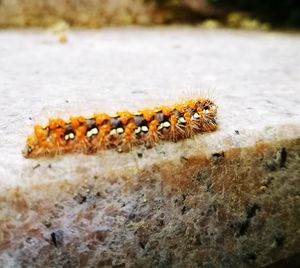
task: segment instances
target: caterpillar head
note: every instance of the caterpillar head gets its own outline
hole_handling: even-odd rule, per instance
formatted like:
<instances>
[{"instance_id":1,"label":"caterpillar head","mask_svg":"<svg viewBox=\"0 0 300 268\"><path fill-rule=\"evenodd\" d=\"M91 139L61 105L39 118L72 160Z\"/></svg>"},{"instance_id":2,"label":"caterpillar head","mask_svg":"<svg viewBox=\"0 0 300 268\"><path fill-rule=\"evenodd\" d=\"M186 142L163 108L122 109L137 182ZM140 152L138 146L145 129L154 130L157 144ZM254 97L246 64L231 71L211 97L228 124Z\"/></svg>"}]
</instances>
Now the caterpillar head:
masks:
<instances>
[{"instance_id":1,"label":"caterpillar head","mask_svg":"<svg viewBox=\"0 0 300 268\"><path fill-rule=\"evenodd\" d=\"M32 157L35 153L37 146L37 142L33 134L31 137L30 135L27 139L25 147L22 151L23 156L26 158L32 158Z\"/></svg>"},{"instance_id":2,"label":"caterpillar head","mask_svg":"<svg viewBox=\"0 0 300 268\"><path fill-rule=\"evenodd\" d=\"M40 126L35 126L33 135L28 136L25 147L22 152L23 156L26 158L32 158L41 154L42 148L44 146L40 146L43 145L47 141L48 129L44 127Z\"/></svg>"}]
</instances>

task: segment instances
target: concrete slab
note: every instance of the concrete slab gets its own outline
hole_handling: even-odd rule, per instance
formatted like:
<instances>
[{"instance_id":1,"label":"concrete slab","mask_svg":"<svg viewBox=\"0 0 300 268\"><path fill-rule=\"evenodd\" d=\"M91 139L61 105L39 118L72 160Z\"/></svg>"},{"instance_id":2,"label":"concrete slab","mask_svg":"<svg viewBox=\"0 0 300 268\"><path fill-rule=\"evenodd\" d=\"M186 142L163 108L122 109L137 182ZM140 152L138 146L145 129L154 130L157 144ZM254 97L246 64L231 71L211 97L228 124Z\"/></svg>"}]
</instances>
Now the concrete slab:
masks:
<instances>
[{"instance_id":1,"label":"concrete slab","mask_svg":"<svg viewBox=\"0 0 300 268\"><path fill-rule=\"evenodd\" d=\"M109 29L85 31L73 30L67 34L68 42L60 44L51 33L39 30L8 30L0 32L0 156L0 178L2 202L2 224L6 224L0 237L3 263L24 265L31 251L20 250L14 257L11 252L30 236L36 242L35 246L44 251L45 262L48 258L46 251L61 266L53 250L53 234L58 229L63 229L71 246L61 247L75 267L80 266L80 260L74 260L71 252L86 252L80 257L87 261L86 265L105 265L105 257L93 259L95 250L80 249L66 229L79 235L81 221L75 222L70 219L85 209L69 202L73 197L94 200L101 189L112 193L101 201L92 201L105 219L109 218L115 222L114 230L110 230L110 237L116 235L114 242L142 243L138 251L134 246L130 247L130 255L139 260L135 262L123 252L126 245L114 250L117 254L109 253L108 265L128 263L132 266L151 264L162 265L172 265L176 262L183 267L200 258L202 265L224 265L224 260L230 264L239 263L247 256L242 265L263 265L293 253L300 240L299 232L287 243L284 253L265 257L242 249L238 245L244 239L240 233L232 245L224 243L222 250L214 248L217 241L206 237L205 241L210 244L209 251L194 245L186 261L177 256L184 256L184 250L179 250L170 260L166 257L172 250L166 251L164 256L160 256L147 241L151 235L165 242L158 247L172 245L165 240L168 234L175 232L180 223L166 204L180 197L192 195L189 206L197 200L201 201L191 213L192 218L180 218L186 227L182 235L191 227L189 220L196 220L203 211L209 209L202 202L207 201L204 188L199 188L193 196L194 186L189 180L199 168L216 179L217 191L214 195L224 197L223 186L229 191L228 198L236 201L229 203L226 211L236 210L235 220L246 217L242 223L230 223L249 227L251 217L258 211L264 211L260 216L262 221L270 216L270 207L274 206L280 195L289 194L291 200L280 207L280 215L293 203L288 219L292 227L283 232L279 227L283 220L272 219L279 224L275 232L272 228L272 239L295 232L299 226L299 211L297 207L299 183L300 85L300 36L277 33L248 32L227 30L208 30L185 27L175 28L137 28ZM120 154L110 151L93 156L71 156L42 160L24 160L21 153L27 135L31 130L33 123L40 123L53 116L86 115L104 111L111 112L124 109L133 110L168 103L190 94L190 92L212 96L219 106L218 131L174 144L163 143L150 150L142 150L143 158L139 158L140 147L128 154ZM121 232L124 222L128 223L129 212L140 206L140 198L145 192L164 201L161 205L165 214L170 211L169 219L164 219L164 231L157 233L153 229L143 241L134 240L139 232L145 234L145 227L139 228L143 221L147 223L147 214L158 205L149 201L143 215L143 208L139 208L140 220L131 224L135 225L134 230ZM288 175L288 187L261 199L258 192L263 191L263 179L278 177L277 188ZM59 199L65 210L50 227L41 226L45 219L39 217L39 209L46 215L62 211L48 204ZM117 205L118 194L127 208L126 216L114 215L111 208ZM255 239L247 246L256 250L266 245L258 241L260 227L256 226L253 231ZM22 224L27 217L39 234L31 234ZM11 233L17 230L7 227L8 222L22 228L23 232L14 237ZM110 228L108 222L99 221L93 228ZM286 171L282 158L287 150L289 166ZM95 245L107 248L110 242L101 242L102 237ZM186 175L174 168L180 167L190 171ZM237 181L238 192L230 186L232 181ZM251 215L244 214L245 206L253 210ZM224 227L223 237L232 237L234 233L226 235L228 230ZM263 169L260 165L267 167L259 179L257 174ZM223 151L230 162L221 161ZM143 180L149 181L144 191L141 184ZM214 252L219 252L215 255L215 264L209 257ZM226 248L226 259L218 253ZM40 209L33 205L37 201L43 204ZM229 218L223 207L218 210ZM132 189L123 195L123 187ZM93 192L93 197L86 197L86 192ZM208 228L219 228L217 222ZM26 204L21 211L17 204ZM266 213L261 207L268 203ZM274 170L279 171L277 175L271 174ZM182 159L190 159L183 165ZM214 162L219 161L217 171ZM222 179L227 180L227 186L223 184ZM101 180L92 180L95 176ZM240 164L246 168L239 169Z\"/></svg>"}]
</instances>

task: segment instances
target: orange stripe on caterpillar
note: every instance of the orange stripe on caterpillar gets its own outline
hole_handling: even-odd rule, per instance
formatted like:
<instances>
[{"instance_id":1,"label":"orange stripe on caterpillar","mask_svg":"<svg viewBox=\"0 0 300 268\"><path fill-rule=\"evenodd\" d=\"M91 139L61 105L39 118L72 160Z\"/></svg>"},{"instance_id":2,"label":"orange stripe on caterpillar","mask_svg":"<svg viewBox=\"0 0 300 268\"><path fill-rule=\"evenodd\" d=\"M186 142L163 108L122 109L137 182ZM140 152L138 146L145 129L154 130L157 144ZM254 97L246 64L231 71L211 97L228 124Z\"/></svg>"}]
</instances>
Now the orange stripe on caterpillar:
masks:
<instances>
[{"instance_id":1,"label":"orange stripe on caterpillar","mask_svg":"<svg viewBox=\"0 0 300 268\"><path fill-rule=\"evenodd\" d=\"M49 120L48 125L44 126L35 125L33 134L27 138L26 146L23 152L24 158L35 158L43 156L54 156L60 154L74 153L78 152L87 154L91 154L104 149L110 149L115 148L119 151L127 151L133 146L144 145L147 147L151 147L161 140L175 142L179 140L191 137L196 134L213 131L217 128L216 119L217 111L217 107L210 99L200 98L199 99L191 100L171 106L163 106L152 109L143 110L133 113L127 111L121 112L117 112L113 117L103 113L95 114L89 118L85 118L81 116L75 117L71 117L67 122L59 118Z\"/></svg>"}]
</instances>

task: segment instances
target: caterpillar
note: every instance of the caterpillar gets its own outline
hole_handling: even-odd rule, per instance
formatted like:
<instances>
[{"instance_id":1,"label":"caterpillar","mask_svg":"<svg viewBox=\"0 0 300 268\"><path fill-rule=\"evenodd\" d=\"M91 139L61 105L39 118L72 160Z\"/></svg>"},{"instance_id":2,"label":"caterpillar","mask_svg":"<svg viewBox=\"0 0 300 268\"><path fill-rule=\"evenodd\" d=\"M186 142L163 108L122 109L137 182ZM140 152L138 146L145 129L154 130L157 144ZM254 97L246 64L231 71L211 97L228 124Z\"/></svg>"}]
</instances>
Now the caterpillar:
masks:
<instances>
[{"instance_id":1,"label":"caterpillar","mask_svg":"<svg viewBox=\"0 0 300 268\"><path fill-rule=\"evenodd\" d=\"M32 135L28 136L23 154L24 158L36 158L46 156L52 157L57 155L77 152L87 154L93 154L101 150L116 148L119 152L128 151L134 146L144 145L148 148L153 147L158 141L169 141L176 142L179 140L191 137L198 133L214 131L217 127L216 119L217 111L217 107L211 99L203 98L199 98L182 102L174 105L157 107L153 109L146 109L133 113L127 111L119 112L112 116L105 113L97 113L90 117L86 118L82 116L71 117L66 121L59 118L49 120L47 126L35 125Z\"/></svg>"}]
</instances>

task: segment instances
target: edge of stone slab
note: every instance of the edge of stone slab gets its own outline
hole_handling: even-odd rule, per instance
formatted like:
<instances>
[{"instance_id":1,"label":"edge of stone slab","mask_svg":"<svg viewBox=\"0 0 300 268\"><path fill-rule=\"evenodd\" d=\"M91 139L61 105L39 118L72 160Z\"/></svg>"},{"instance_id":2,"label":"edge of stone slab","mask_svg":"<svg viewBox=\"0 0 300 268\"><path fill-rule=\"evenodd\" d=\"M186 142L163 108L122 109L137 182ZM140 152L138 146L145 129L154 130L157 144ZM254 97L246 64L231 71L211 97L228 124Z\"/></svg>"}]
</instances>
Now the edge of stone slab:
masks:
<instances>
[{"instance_id":1,"label":"edge of stone slab","mask_svg":"<svg viewBox=\"0 0 300 268\"><path fill-rule=\"evenodd\" d=\"M150 158L135 158L139 163L128 161L128 155L120 155L123 160L118 169L110 165L111 170L97 169L103 157L94 156L92 161L89 156L81 156L77 161L82 167L69 170L70 180L61 179L57 172L61 171L60 175L66 174L65 161L54 160L50 164L59 166L49 168L48 159L45 163L39 162L40 166L34 169L29 165L22 175L34 174L33 182L25 184L21 187L15 187L0 194L0 203L5 204L2 208L1 219L5 232L0 234L1 248L6 250L19 244L27 236L42 240L41 247L47 247L53 243L50 238L43 239L48 233L45 219L49 216L52 220L53 227L76 231L89 215L79 204L86 203L103 216L117 219L122 215L131 222L131 210L135 210L135 204L130 205L143 191L145 200L139 201L147 205L150 213L156 207L154 197L176 202L172 199L185 195L185 204L181 209L181 214L189 220L192 213L187 210L194 207L196 217L202 217L196 209L208 209L219 197L220 199L217 218L224 218L228 225L217 225L213 228L225 228L220 234L230 237L236 232L238 242L246 230L250 229L244 244L247 249L235 249L228 258L233 261L243 254L249 257L250 267L255 255L259 262L264 265L271 262L271 257L260 253L247 255L248 246L258 250L259 246L256 238L251 238L251 234L255 236L261 225L268 218L264 228L272 233L264 235L267 240L285 231L289 238L285 243L285 250L277 254L277 260L295 252L300 237L295 234L294 241L290 240L295 228L295 204L289 208L288 202L296 198L295 193L297 177L285 178L285 166L287 161L295 166L299 160L291 158L299 153L300 141L299 128L291 125L286 125L264 131L266 139L262 134L250 141L246 136L237 141L226 136L219 136L223 146L221 152L218 144L217 133L202 136L202 146L195 148L195 139L176 144L163 144L160 149L142 152ZM264 173L280 172L280 180L276 182L277 186L285 180L286 186L276 189L274 185L268 191L268 178L262 178ZM113 207L118 204L118 196L126 203L120 216ZM107 151L108 160L110 164L119 154ZM42 182L38 180L49 170L54 170L50 177ZM141 263L153 262L152 257L139 256ZM76 245L68 232L65 240L68 245ZM262 204L263 208L258 218L252 220ZM163 235L168 229L158 234L150 230L150 234L156 239L156 235ZM123 230L116 226L110 231L117 234ZM275 207L281 208L279 214L273 212L275 202L279 202ZM136 255L142 249L135 249L135 236L132 246ZM275 229L268 226L267 222L279 224ZM173 148L182 149L181 154L174 154ZM20 224L20 229L14 231L16 237L12 238L13 229ZM231 244L226 240L223 246L228 250ZM68 164L73 163L74 158L67 156ZM290 227L286 230L279 228L282 224ZM208 223L213 226L216 219L212 218ZM180 224L181 220L165 219ZM89 159L87 166L81 159ZM281 243L281 235L274 243ZM136 213L143 213L143 208L139 208ZM152 159L153 154L161 157ZM129 224L128 229L125 233L131 233ZM123 253L123 246L117 250ZM23 259L26 254L20 250ZM210 182L207 177L216 179ZM101 201L95 201L98 195ZM139 225L133 227L139 231ZM164 209L169 209L167 202ZM147 220L143 221L142 223L148 225ZM102 202L107 202L104 208ZM246 206L246 216L243 214ZM283 208L287 209L285 216ZM213 254L223 254L217 251ZM242 144L243 139L248 142ZM282 200L283 195L288 198ZM228 234L229 228L233 232ZM290 154L292 150L297 151Z\"/></svg>"},{"instance_id":2,"label":"edge of stone slab","mask_svg":"<svg viewBox=\"0 0 300 268\"><path fill-rule=\"evenodd\" d=\"M207 160L219 155L228 155L229 150L248 147L254 147L260 144L276 142L283 140L292 140L300 137L300 125L290 123L273 126L269 126L259 130L255 129L220 131L196 136L192 139L188 139L175 143L167 142L157 144L153 149L146 149L141 147L135 148L129 153L119 153L113 150L103 151L95 155L70 155L60 156L53 158L46 158L30 160L24 159L20 169L16 171L14 178L0 178L1 185L0 194L11 188L25 188L43 184L64 182L74 184L88 180L97 177L124 176L129 177L135 175L150 166L163 165L168 162L180 163L186 159L199 156ZM92 183L98 183L96 179L92 179Z\"/></svg>"}]
</instances>

